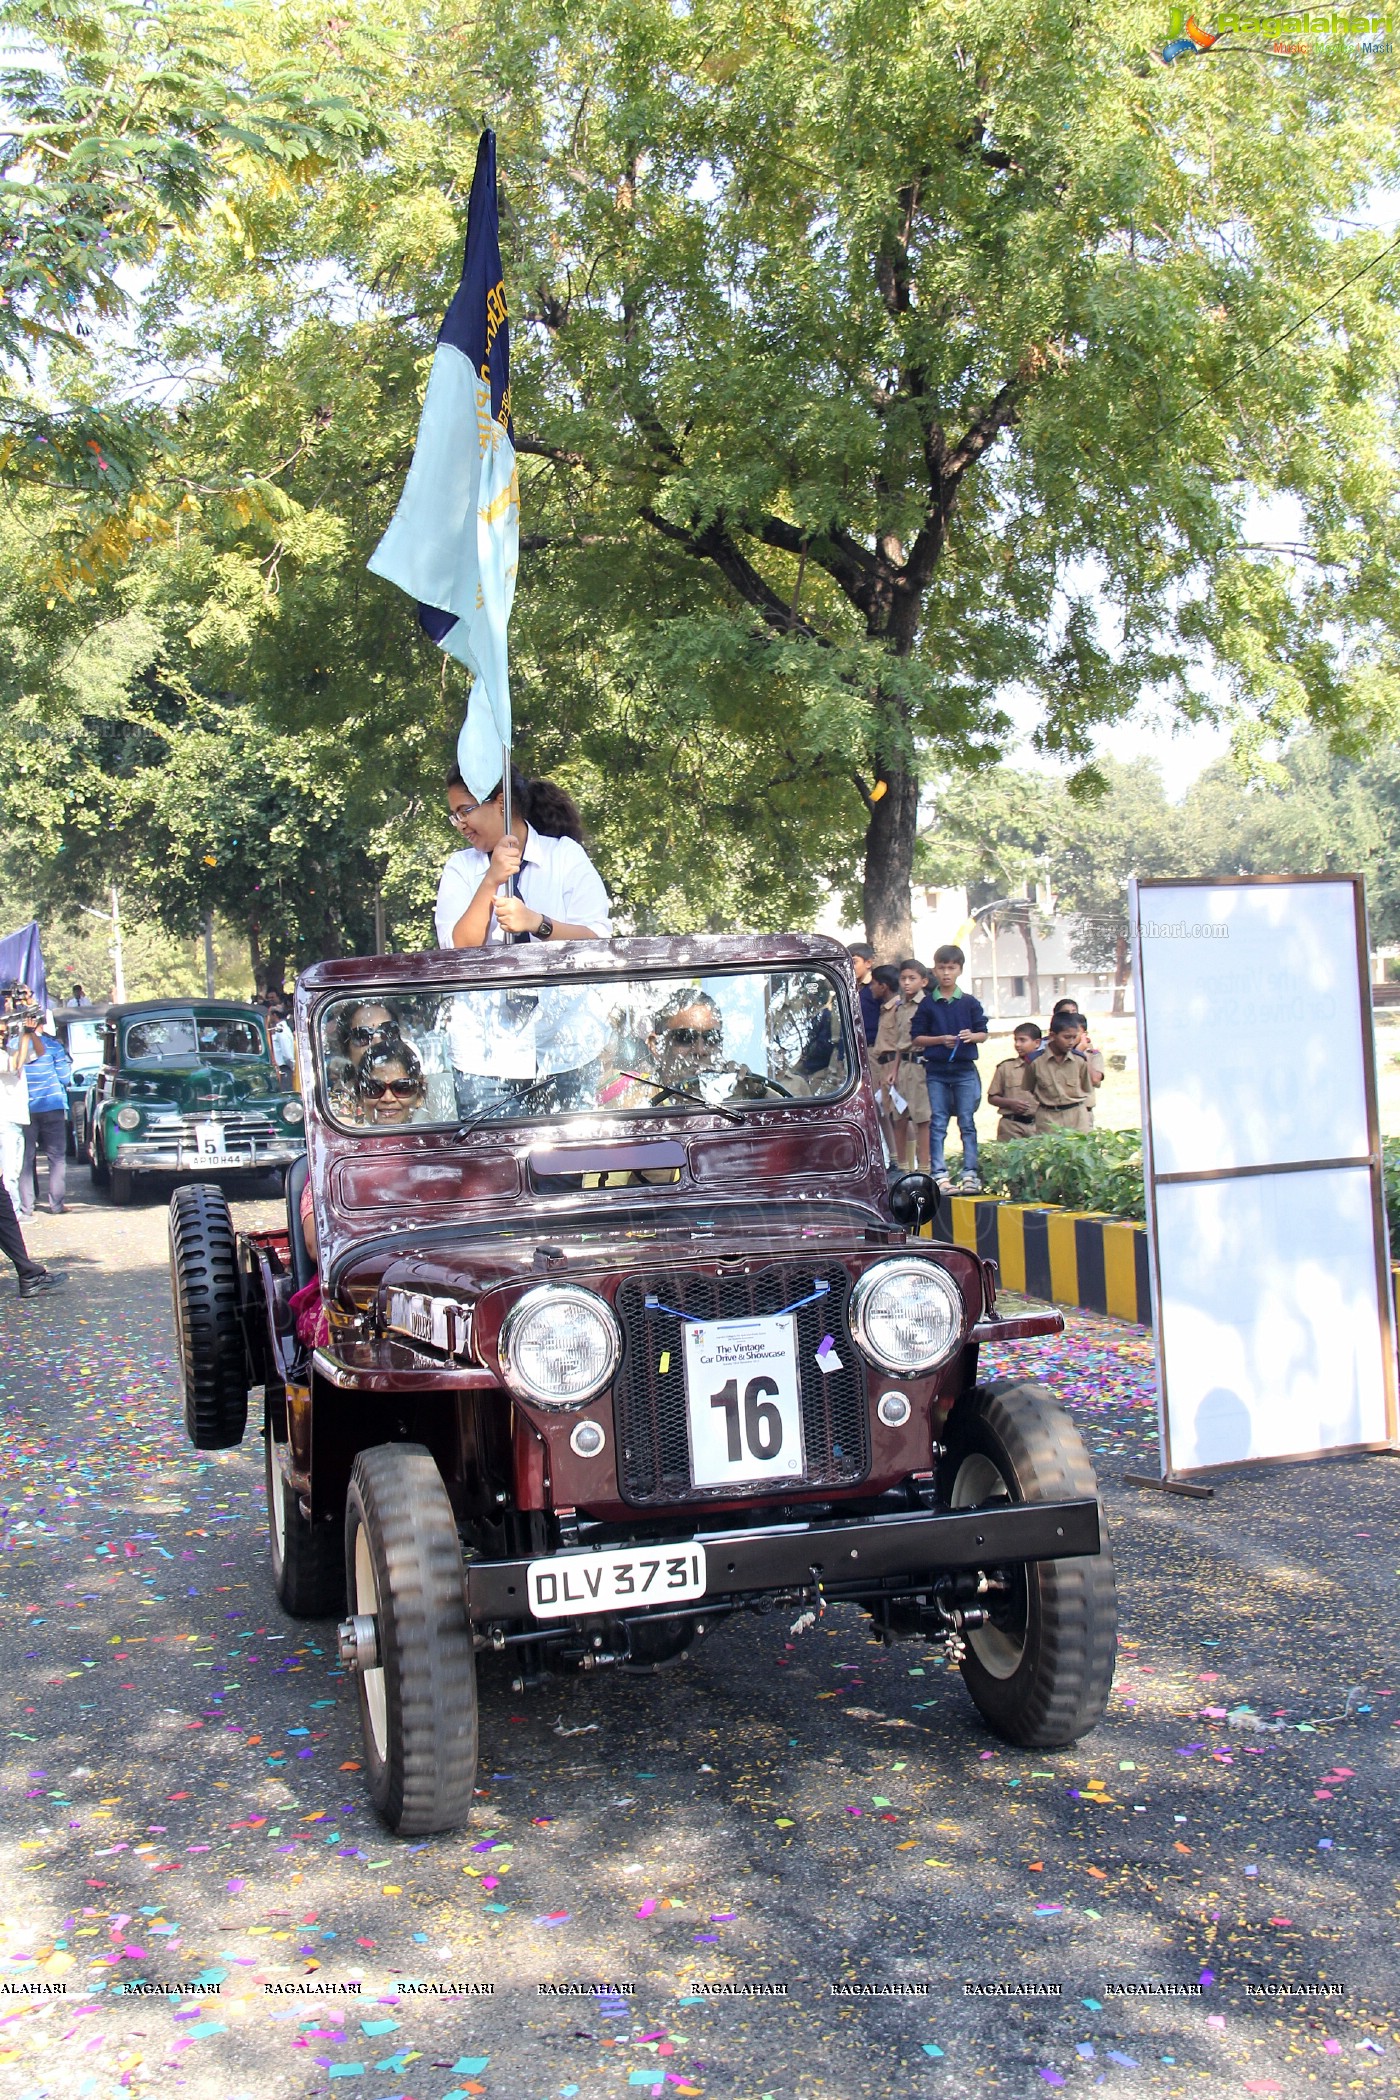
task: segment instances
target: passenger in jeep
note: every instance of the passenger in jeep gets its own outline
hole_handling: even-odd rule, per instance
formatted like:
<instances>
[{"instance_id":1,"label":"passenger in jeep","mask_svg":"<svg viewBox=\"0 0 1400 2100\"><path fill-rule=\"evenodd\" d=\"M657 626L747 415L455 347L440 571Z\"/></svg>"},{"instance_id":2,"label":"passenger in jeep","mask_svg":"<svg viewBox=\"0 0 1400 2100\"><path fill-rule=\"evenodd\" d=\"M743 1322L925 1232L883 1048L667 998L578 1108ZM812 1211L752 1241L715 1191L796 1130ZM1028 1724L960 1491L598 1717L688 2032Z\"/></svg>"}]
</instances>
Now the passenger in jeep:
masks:
<instances>
[{"instance_id":1,"label":"passenger in jeep","mask_svg":"<svg viewBox=\"0 0 1400 2100\"><path fill-rule=\"evenodd\" d=\"M359 1121L377 1125L408 1123L424 1119L426 1088L422 1065L413 1051L397 1040L368 1050L357 1069L355 1085Z\"/></svg>"},{"instance_id":2,"label":"passenger in jeep","mask_svg":"<svg viewBox=\"0 0 1400 2100\"><path fill-rule=\"evenodd\" d=\"M326 1062L326 1081L328 1093L332 1096L338 1113L346 1120L359 1120L359 1104L356 1084L360 1067L371 1050L401 1043L400 1018L391 1006L372 1000L347 1006L338 1018L335 1055Z\"/></svg>"}]
</instances>

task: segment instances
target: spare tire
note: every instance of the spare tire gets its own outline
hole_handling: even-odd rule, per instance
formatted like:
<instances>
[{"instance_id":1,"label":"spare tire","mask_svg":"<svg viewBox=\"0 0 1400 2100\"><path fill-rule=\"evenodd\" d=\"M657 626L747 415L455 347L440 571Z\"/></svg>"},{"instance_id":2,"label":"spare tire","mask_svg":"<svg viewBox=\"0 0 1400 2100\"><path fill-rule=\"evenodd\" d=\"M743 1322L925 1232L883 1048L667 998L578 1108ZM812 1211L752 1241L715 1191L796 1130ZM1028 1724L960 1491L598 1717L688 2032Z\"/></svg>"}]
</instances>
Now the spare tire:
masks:
<instances>
[{"instance_id":1,"label":"spare tire","mask_svg":"<svg viewBox=\"0 0 1400 2100\"><path fill-rule=\"evenodd\" d=\"M169 1208L170 1267L179 1359L183 1379L186 1428L192 1443L199 1451L232 1448L241 1442L247 1422L248 1374L240 1301L236 1241L226 1198L217 1185L197 1184L177 1189Z\"/></svg>"}]
</instances>

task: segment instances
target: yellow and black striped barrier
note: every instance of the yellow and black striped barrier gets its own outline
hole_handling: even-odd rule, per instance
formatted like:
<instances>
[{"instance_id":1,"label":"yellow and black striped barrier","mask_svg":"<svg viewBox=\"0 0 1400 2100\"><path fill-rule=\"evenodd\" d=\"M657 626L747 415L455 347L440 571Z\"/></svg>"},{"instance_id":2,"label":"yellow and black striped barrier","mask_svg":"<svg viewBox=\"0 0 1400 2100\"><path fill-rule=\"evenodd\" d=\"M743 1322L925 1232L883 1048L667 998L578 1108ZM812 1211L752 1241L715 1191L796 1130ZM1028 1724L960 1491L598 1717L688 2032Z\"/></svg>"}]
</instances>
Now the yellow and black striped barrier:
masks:
<instances>
[{"instance_id":1,"label":"yellow and black striped barrier","mask_svg":"<svg viewBox=\"0 0 1400 2100\"><path fill-rule=\"evenodd\" d=\"M1147 1326L1152 1325L1146 1226L1096 1213L1070 1211L1055 1206L1016 1204L992 1195L945 1195L932 1237L967 1248L997 1264L1001 1283L1008 1290L1129 1320Z\"/></svg>"}]
</instances>

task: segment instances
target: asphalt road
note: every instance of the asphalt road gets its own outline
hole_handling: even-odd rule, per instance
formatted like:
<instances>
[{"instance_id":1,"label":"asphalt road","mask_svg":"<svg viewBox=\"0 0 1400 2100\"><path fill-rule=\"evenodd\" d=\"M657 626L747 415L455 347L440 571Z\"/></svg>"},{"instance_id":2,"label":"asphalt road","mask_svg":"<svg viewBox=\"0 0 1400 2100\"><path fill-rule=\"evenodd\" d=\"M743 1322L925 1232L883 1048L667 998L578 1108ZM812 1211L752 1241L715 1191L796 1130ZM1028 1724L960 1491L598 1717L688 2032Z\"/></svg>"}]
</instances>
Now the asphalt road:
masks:
<instances>
[{"instance_id":1,"label":"asphalt road","mask_svg":"<svg viewBox=\"0 0 1400 2100\"><path fill-rule=\"evenodd\" d=\"M70 1216L35 1221L30 1245L69 1275L64 1295L21 1305L0 1278L0 1525L5 1718L0 1786L0 2080L26 2098L182 2092L194 2100L327 2092L343 2100L549 2100L655 2090L712 2100L818 2100L1104 2088L1118 2094L1389 2092L1400 2086L1396 2011L1399 1463L1381 1458L1237 1474L1210 1502L1180 1502L1121 1484L1155 1450L1148 1338L1123 1324L1076 1317L1063 1343L1007 1349L997 1370L1043 1368L1064 1390L1098 1456L1120 1581L1123 1656L1108 1719L1086 1743L1056 1755L1012 1753L983 1730L956 1674L931 1650L875 1646L851 1609L794 1639L783 1614L724 1627L686 1664L650 1679L590 1678L519 1696L502 1670L485 1676L482 1787L469 1831L416 1844L387 1837L364 1802L353 1691L335 1661L333 1629L283 1620L267 1572L260 1443L201 1459L185 1446L173 1361L162 1191L130 1211L95 1200L78 1170ZM1026 1995L966 1995L967 1983Z\"/></svg>"}]
</instances>

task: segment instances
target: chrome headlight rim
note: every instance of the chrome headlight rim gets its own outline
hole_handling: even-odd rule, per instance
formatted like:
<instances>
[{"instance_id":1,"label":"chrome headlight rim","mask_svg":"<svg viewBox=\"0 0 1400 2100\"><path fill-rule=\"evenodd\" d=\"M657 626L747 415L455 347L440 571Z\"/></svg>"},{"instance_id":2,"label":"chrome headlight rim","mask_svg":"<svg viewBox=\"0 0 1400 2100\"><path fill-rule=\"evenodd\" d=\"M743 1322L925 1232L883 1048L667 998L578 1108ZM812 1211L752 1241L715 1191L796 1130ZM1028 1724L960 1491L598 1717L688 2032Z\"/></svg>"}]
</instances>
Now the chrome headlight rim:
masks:
<instances>
[{"instance_id":1,"label":"chrome headlight rim","mask_svg":"<svg viewBox=\"0 0 1400 2100\"><path fill-rule=\"evenodd\" d=\"M140 1128L143 1120L142 1111L133 1104L125 1103L116 1110L113 1120L117 1128L126 1133L134 1132Z\"/></svg>"},{"instance_id":2,"label":"chrome headlight rim","mask_svg":"<svg viewBox=\"0 0 1400 2100\"><path fill-rule=\"evenodd\" d=\"M613 1308L598 1293L578 1284L559 1283L534 1285L517 1299L505 1316L496 1347L502 1377L509 1390L519 1399L554 1412L571 1412L588 1405L613 1382L622 1356L622 1329ZM518 1358L520 1330L531 1314L545 1304L556 1305L566 1301L585 1306L587 1310L602 1319L610 1340L604 1372L585 1389L563 1397L542 1390L525 1375Z\"/></svg>"},{"instance_id":3,"label":"chrome headlight rim","mask_svg":"<svg viewBox=\"0 0 1400 2100\"><path fill-rule=\"evenodd\" d=\"M853 1287L850 1304L850 1323L856 1342L865 1358L885 1372L904 1378L928 1375L949 1361L963 1343L966 1317L962 1296L952 1276L938 1263L918 1256L902 1255L876 1263L866 1270ZM876 1291L899 1276L916 1275L921 1281L930 1280L946 1294L953 1321L946 1345L931 1356L899 1360L872 1340L868 1316L869 1302Z\"/></svg>"},{"instance_id":4,"label":"chrome headlight rim","mask_svg":"<svg viewBox=\"0 0 1400 2100\"><path fill-rule=\"evenodd\" d=\"M304 1122L305 1116L304 1104L297 1096L282 1103L280 1112L285 1123L291 1126L299 1126Z\"/></svg>"}]
</instances>

